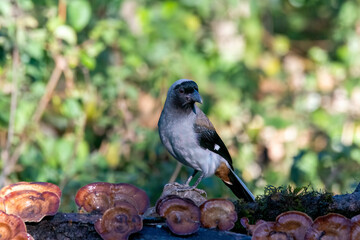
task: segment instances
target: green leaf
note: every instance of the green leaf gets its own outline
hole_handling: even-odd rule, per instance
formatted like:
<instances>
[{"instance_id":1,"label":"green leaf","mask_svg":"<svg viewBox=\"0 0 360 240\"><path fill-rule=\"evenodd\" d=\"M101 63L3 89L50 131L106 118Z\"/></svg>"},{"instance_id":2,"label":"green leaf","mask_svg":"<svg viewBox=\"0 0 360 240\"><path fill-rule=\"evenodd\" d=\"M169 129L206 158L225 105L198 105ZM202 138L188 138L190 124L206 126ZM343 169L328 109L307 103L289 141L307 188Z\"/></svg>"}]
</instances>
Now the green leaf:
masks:
<instances>
[{"instance_id":1,"label":"green leaf","mask_svg":"<svg viewBox=\"0 0 360 240\"><path fill-rule=\"evenodd\" d=\"M2 15L6 17L7 16L11 16L11 14L12 10L10 1L0 1L0 12Z\"/></svg>"},{"instance_id":2,"label":"green leaf","mask_svg":"<svg viewBox=\"0 0 360 240\"><path fill-rule=\"evenodd\" d=\"M62 138L58 140L57 140L55 145L54 148L54 154L57 160L58 160L58 164L60 164L65 171L67 167L69 167L69 162L72 157L73 157L74 145L74 140L72 139L66 139ZM73 171L73 169L67 169L69 171Z\"/></svg>"},{"instance_id":3,"label":"green leaf","mask_svg":"<svg viewBox=\"0 0 360 240\"><path fill-rule=\"evenodd\" d=\"M6 129L7 128L9 123L10 105L10 97L1 93L0 94L0 129L2 128Z\"/></svg>"},{"instance_id":4,"label":"green leaf","mask_svg":"<svg viewBox=\"0 0 360 240\"><path fill-rule=\"evenodd\" d=\"M272 126L276 128L277 129L281 129L285 128L290 125L291 125L291 123L288 119L278 116L269 116L265 117L265 122L267 126Z\"/></svg>"},{"instance_id":5,"label":"green leaf","mask_svg":"<svg viewBox=\"0 0 360 240\"><path fill-rule=\"evenodd\" d=\"M75 45L77 41L77 37L75 32L74 29L69 26L65 25L58 26L55 30L54 34L56 37L65 41L72 45Z\"/></svg>"},{"instance_id":6,"label":"green leaf","mask_svg":"<svg viewBox=\"0 0 360 240\"><path fill-rule=\"evenodd\" d=\"M91 57L85 53L82 52L80 55L80 60L83 65L87 68L91 70L93 70L95 68L96 64L95 58Z\"/></svg>"},{"instance_id":7,"label":"green leaf","mask_svg":"<svg viewBox=\"0 0 360 240\"><path fill-rule=\"evenodd\" d=\"M312 47L309 51L309 55L311 59L315 61L320 63L324 63L328 61L328 56L326 51L319 47Z\"/></svg>"},{"instance_id":8,"label":"green leaf","mask_svg":"<svg viewBox=\"0 0 360 240\"><path fill-rule=\"evenodd\" d=\"M71 26L78 32L85 28L89 22L89 21L91 17L91 7L88 1L80 0L74 0L69 2L68 9L68 19Z\"/></svg>"},{"instance_id":9,"label":"green leaf","mask_svg":"<svg viewBox=\"0 0 360 240\"><path fill-rule=\"evenodd\" d=\"M70 118L74 119L79 117L83 114L83 110L81 105L77 99L73 99L69 98L70 99L66 99L61 108L62 113L67 117Z\"/></svg>"},{"instance_id":10,"label":"green leaf","mask_svg":"<svg viewBox=\"0 0 360 240\"><path fill-rule=\"evenodd\" d=\"M28 125L34 110L36 105L35 104L35 103L27 101L28 100L23 100L19 102L16 112L15 123L15 128L16 132L22 132L26 127Z\"/></svg>"}]
</instances>

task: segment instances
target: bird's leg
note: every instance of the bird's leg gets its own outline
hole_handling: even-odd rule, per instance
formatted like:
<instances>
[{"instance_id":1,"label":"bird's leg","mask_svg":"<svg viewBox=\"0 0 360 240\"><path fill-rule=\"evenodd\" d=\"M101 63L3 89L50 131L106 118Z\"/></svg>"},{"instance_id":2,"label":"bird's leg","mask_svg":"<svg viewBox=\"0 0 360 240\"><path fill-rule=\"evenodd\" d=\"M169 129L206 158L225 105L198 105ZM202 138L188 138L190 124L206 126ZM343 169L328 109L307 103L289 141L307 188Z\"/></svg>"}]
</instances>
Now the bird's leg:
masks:
<instances>
[{"instance_id":1,"label":"bird's leg","mask_svg":"<svg viewBox=\"0 0 360 240\"><path fill-rule=\"evenodd\" d=\"M197 180L193 186L185 185L184 184L182 188L181 186L178 190L179 191L190 191L196 189L197 185L199 184L204 177L204 175L202 172L200 176ZM194 172L194 173L190 178L191 181L191 178L199 171L195 170L197 172ZM188 181L187 182L188 184Z\"/></svg>"},{"instance_id":2,"label":"bird's leg","mask_svg":"<svg viewBox=\"0 0 360 240\"><path fill-rule=\"evenodd\" d=\"M192 175L188 178L185 184L186 186L190 186L189 185L192 179L198 172L198 170L194 169L194 171Z\"/></svg>"},{"instance_id":3,"label":"bird's leg","mask_svg":"<svg viewBox=\"0 0 360 240\"><path fill-rule=\"evenodd\" d=\"M190 189L191 190L195 189L197 186L201 181L204 177L204 173L201 173L200 177L199 177L195 183Z\"/></svg>"}]
</instances>

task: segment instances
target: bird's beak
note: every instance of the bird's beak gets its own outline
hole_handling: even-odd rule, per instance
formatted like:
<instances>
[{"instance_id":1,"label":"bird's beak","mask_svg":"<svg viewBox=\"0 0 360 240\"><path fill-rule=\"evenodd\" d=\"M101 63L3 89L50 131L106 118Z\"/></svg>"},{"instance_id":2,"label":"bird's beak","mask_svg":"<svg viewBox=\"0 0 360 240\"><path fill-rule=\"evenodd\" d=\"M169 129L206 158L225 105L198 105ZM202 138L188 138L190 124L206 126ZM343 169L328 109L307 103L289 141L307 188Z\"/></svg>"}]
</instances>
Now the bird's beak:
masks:
<instances>
[{"instance_id":1,"label":"bird's beak","mask_svg":"<svg viewBox=\"0 0 360 240\"><path fill-rule=\"evenodd\" d=\"M194 91L191 96L191 99L195 102L197 102L201 104L203 103L202 99L198 91L194 90Z\"/></svg>"},{"instance_id":2,"label":"bird's beak","mask_svg":"<svg viewBox=\"0 0 360 240\"><path fill-rule=\"evenodd\" d=\"M202 102L203 102L201 97L198 91L194 90L194 91L191 96L191 98L194 102L198 102L198 103L202 104ZM193 104L193 109L192 109L195 114L196 114L196 111L195 104Z\"/></svg>"}]
</instances>

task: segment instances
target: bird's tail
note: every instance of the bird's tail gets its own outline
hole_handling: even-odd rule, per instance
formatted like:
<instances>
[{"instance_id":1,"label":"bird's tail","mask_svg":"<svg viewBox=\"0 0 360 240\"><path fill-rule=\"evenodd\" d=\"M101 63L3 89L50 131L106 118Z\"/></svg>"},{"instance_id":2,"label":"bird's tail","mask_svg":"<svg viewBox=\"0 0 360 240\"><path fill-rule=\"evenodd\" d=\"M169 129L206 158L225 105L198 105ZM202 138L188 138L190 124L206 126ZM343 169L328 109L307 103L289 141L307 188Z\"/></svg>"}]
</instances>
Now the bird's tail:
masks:
<instances>
[{"instance_id":1,"label":"bird's tail","mask_svg":"<svg viewBox=\"0 0 360 240\"><path fill-rule=\"evenodd\" d=\"M215 172L215 175L219 177L232 191L238 198L243 199L248 202L255 202L255 198L254 196L246 186L242 180L236 175L232 169L227 163L223 162L219 166Z\"/></svg>"},{"instance_id":2,"label":"bird's tail","mask_svg":"<svg viewBox=\"0 0 360 240\"><path fill-rule=\"evenodd\" d=\"M224 182L238 198L243 199L247 202L255 202L255 197L247 187L243 181L237 176L231 168L229 168L228 176L230 181L230 183Z\"/></svg>"}]
</instances>

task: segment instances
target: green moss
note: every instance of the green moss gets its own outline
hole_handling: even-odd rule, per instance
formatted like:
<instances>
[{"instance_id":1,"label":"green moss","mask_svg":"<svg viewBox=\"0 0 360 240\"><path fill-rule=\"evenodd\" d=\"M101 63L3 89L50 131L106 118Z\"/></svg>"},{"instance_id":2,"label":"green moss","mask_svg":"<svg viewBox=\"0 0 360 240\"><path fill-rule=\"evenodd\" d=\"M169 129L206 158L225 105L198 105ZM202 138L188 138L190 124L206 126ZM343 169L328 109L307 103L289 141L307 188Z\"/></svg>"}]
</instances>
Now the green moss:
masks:
<instances>
[{"instance_id":1,"label":"green moss","mask_svg":"<svg viewBox=\"0 0 360 240\"><path fill-rule=\"evenodd\" d=\"M295 188L282 186L278 187L271 186L267 186L264 191L264 194L257 197L256 203L246 203L242 200L238 200L235 204L238 214L239 220L243 217L248 217L250 224L254 224L258 220L275 221L276 217L280 214L287 211L299 211L304 212L314 219L319 216L324 215L328 213L329 205L333 202L332 193L317 191L308 187L301 187ZM238 222L233 231L240 232L245 232L239 221Z\"/></svg>"}]
</instances>

